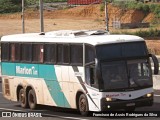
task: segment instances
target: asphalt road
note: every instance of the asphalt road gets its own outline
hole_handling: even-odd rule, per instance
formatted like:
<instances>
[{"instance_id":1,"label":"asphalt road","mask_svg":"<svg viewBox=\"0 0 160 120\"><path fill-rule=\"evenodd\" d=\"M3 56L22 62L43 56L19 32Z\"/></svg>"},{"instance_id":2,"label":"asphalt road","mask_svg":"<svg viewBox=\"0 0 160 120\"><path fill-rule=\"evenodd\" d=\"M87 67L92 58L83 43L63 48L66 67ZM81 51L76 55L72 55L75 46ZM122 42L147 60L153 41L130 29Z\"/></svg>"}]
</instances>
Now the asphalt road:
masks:
<instances>
[{"instance_id":1,"label":"asphalt road","mask_svg":"<svg viewBox=\"0 0 160 120\"><path fill-rule=\"evenodd\" d=\"M8 118L9 119L16 120L21 119L26 120L30 119L29 120L35 119L40 120L103 120L107 118L108 120L121 119L132 119L136 120L147 119L159 119L157 116L156 118L153 114L153 117L133 117L129 118L125 117L122 118L116 117L117 118L113 117L114 118L108 117L82 117L77 111L69 109L63 109L54 107L46 106L38 106L38 109L34 110L26 109L21 108L19 103L17 102L12 102L3 98L2 91L2 87L0 82L0 116L5 115L5 114L1 112L11 112L12 116L12 118ZM154 101L154 105L151 107L147 107L137 108L136 111L159 111L160 113L160 91L155 91ZM17 118L16 115L17 115L16 112L18 112L24 115L28 114L27 115L27 116L33 113L37 114L38 118L32 118L34 117L26 118L28 117L21 118ZM2 118L1 116L0 120L7 119L7 118Z\"/></svg>"}]
</instances>

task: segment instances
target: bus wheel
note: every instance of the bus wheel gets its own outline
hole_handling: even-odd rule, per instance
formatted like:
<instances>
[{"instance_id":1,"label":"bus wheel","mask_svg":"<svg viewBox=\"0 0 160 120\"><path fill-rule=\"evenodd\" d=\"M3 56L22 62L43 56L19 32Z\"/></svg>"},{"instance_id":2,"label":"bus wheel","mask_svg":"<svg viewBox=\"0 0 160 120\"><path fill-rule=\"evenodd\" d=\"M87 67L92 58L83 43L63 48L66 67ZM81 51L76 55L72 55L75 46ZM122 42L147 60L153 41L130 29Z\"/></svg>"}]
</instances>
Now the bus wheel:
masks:
<instances>
[{"instance_id":1,"label":"bus wheel","mask_svg":"<svg viewBox=\"0 0 160 120\"><path fill-rule=\"evenodd\" d=\"M78 104L79 110L81 114L81 115L86 116L87 116L89 111L87 99L85 95L83 94L81 94L79 98L79 103Z\"/></svg>"},{"instance_id":2,"label":"bus wheel","mask_svg":"<svg viewBox=\"0 0 160 120\"><path fill-rule=\"evenodd\" d=\"M37 104L36 97L36 95L33 89L31 89L28 94L28 101L30 109L35 109Z\"/></svg>"},{"instance_id":3,"label":"bus wheel","mask_svg":"<svg viewBox=\"0 0 160 120\"><path fill-rule=\"evenodd\" d=\"M131 107L127 107L126 106L125 111L135 111L135 107L133 106Z\"/></svg>"},{"instance_id":4,"label":"bus wheel","mask_svg":"<svg viewBox=\"0 0 160 120\"><path fill-rule=\"evenodd\" d=\"M21 107L26 108L27 108L28 104L27 98L25 94L23 87L21 90L20 88L19 95L19 102L21 103Z\"/></svg>"}]
</instances>

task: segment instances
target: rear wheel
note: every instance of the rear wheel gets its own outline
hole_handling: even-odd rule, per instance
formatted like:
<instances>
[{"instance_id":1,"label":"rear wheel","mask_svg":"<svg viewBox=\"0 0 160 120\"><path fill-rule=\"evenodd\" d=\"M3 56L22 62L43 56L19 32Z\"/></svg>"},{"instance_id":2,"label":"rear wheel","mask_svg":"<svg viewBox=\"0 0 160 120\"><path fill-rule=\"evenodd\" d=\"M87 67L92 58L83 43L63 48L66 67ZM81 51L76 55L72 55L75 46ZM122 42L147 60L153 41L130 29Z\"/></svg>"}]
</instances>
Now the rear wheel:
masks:
<instances>
[{"instance_id":1,"label":"rear wheel","mask_svg":"<svg viewBox=\"0 0 160 120\"><path fill-rule=\"evenodd\" d=\"M28 101L30 109L35 109L37 105L36 95L33 89L31 89L28 94Z\"/></svg>"},{"instance_id":2,"label":"rear wheel","mask_svg":"<svg viewBox=\"0 0 160 120\"><path fill-rule=\"evenodd\" d=\"M19 94L19 101L21 105L21 107L26 108L28 107L28 103L26 95L24 89L22 89L24 88L20 89Z\"/></svg>"},{"instance_id":3,"label":"rear wheel","mask_svg":"<svg viewBox=\"0 0 160 120\"><path fill-rule=\"evenodd\" d=\"M86 96L83 94L81 94L79 98L79 103L78 104L79 110L81 114L81 115L86 116L88 115L89 111L88 102Z\"/></svg>"}]
</instances>

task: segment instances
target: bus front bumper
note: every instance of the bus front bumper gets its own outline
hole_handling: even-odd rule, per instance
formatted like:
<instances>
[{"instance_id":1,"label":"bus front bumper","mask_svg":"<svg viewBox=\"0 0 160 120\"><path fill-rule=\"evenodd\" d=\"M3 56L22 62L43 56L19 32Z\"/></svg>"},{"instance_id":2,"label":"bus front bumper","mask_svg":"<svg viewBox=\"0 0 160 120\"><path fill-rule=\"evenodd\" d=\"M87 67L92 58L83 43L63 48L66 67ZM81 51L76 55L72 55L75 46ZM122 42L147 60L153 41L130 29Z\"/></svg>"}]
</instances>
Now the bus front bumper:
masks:
<instances>
[{"instance_id":1,"label":"bus front bumper","mask_svg":"<svg viewBox=\"0 0 160 120\"><path fill-rule=\"evenodd\" d=\"M145 98L141 98L130 100L123 100L109 101L109 102L104 98L101 99L101 109L102 111L120 109L125 109L129 107L133 107L137 108L135 107L151 106L153 105L153 96L151 97Z\"/></svg>"}]
</instances>

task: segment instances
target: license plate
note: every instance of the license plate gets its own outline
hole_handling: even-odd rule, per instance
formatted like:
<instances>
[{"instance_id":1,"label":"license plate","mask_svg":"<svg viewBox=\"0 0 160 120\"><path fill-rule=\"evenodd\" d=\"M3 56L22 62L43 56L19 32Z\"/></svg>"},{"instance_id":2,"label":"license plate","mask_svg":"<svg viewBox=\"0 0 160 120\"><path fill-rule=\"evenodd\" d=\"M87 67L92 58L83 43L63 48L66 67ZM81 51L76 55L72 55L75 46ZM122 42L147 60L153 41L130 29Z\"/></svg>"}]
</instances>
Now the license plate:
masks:
<instances>
[{"instance_id":1,"label":"license plate","mask_svg":"<svg viewBox=\"0 0 160 120\"><path fill-rule=\"evenodd\" d=\"M135 103L130 103L126 104L127 107L131 106L135 106Z\"/></svg>"}]
</instances>

